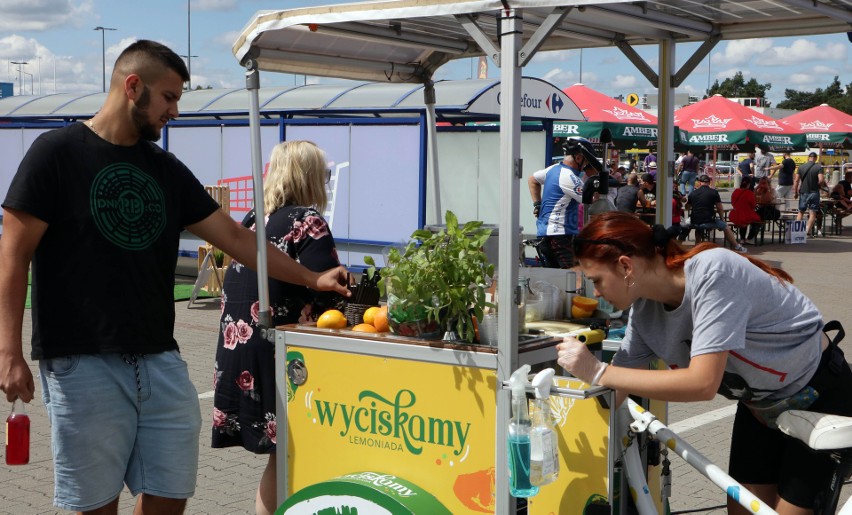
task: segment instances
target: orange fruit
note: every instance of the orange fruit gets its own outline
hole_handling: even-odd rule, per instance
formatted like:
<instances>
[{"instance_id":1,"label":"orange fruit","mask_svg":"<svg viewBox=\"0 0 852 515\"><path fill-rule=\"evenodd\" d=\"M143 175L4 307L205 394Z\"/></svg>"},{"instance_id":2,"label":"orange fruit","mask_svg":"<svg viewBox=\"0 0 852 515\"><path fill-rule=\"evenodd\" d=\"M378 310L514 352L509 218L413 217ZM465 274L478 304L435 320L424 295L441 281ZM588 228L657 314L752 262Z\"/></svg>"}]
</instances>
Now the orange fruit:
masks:
<instances>
[{"instance_id":1,"label":"orange fruit","mask_svg":"<svg viewBox=\"0 0 852 515\"><path fill-rule=\"evenodd\" d=\"M374 326L366 323L356 324L358 325L353 326L351 330L357 332L369 332L374 333L378 332Z\"/></svg>"},{"instance_id":2,"label":"orange fruit","mask_svg":"<svg viewBox=\"0 0 852 515\"><path fill-rule=\"evenodd\" d=\"M381 309L377 306L368 307L365 311L363 315L363 322L369 324L374 325L374 317L376 313Z\"/></svg>"},{"instance_id":3,"label":"orange fruit","mask_svg":"<svg viewBox=\"0 0 852 515\"><path fill-rule=\"evenodd\" d=\"M589 318L593 315L595 310L585 310L576 305L572 305L571 310L571 316L576 319Z\"/></svg>"},{"instance_id":4,"label":"orange fruit","mask_svg":"<svg viewBox=\"0 0 852 515\"><path fill-rule=\"evenodd\" d=\"M378 332L389 332L388 314L388 310L387 306L383 306L373 315L373 325Z\"/></svg>"},{"instance_id":5,"label":"orange fruit","mask_svg":"<svg viewBox=\"0 0 852 515\"><path fill-rule=\"evenodd\" d=\"M598 306L598 300L594 298L587 297L581 296L575 296L572 300L572 306L576 306L582 310L589 311L594 311Z\"/></svg>"},{"instance_id":6,"label":"orange fruit","mask_svg":"<svg viewBox=\"0 0 852 515\"><path fill-rule=\"evenodd\" d=\"M347 321L344 314L340 311L335 309L331 309L324 312L317 320L317 327L320 328L341 329L347 327Z\"/></svg>"}]
</instances>

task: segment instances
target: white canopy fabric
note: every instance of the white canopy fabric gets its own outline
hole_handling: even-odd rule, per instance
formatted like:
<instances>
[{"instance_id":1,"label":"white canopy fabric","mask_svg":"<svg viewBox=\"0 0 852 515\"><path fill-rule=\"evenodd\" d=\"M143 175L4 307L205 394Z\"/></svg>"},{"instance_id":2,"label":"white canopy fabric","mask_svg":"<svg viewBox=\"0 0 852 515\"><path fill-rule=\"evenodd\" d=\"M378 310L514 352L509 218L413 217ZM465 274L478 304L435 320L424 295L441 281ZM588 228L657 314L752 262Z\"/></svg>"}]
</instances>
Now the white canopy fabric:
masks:
<instances>
[{"instance_id":1,"label":"white canopy fabric","mask_svg":"<svg viewBox=\"0 0 852 515\"><path fill-rule=\"evenodd\" d=\"M634 2L610 0L454 0L398 0L258 12L242 31L232 49L239 62L254 57L260 70L377 81L404 82L421 82L440 66L452 59L493 54L484 40L495 42L499 24L498 15L506 7L524 10L523 29L525 34L532 34L539 26L554 23L554 31L539 43L538 50L546 50L651 44L667 38L680 42L840 33L852 30L852 4L847 0L681 0ZM481 34L475 37L467 31L466 26L479 26Z\"/></svg>"}]
</instances>

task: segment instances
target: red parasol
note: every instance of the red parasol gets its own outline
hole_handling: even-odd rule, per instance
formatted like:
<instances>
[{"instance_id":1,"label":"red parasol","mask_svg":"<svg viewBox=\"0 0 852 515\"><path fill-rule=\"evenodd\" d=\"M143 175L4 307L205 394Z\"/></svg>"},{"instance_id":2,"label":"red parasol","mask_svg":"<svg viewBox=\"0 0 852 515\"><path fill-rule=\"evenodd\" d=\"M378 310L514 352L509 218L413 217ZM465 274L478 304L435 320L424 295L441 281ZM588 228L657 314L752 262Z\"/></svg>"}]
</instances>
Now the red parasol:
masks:
<instances>
[{"instance_id":1,"label":"red parasol","mask_svg":"<svg viewBox=\"0 0 852 515\"><path fill-rule=\"evenodd\" d=\"M806 133L807 140L811 146L818 147L852 148L852 116L826 104L823 104L779 120L783 125Z\"/></svg>"},{"instance_id":2,"label":"red parasol","mask_svg":"<svg viewBox=\"0 0 852 515\"><path fill-rule=\"evenodd\" d=\"M681 141L682 145L698 150L751 151L757 146L766 146L771 151L786 151L803 150L808 148L804 133L781 124L775 119L719 95L698 102L678 109L674 115L674 123L689 135L686 141Z\"/></svg>"}]
</instances>

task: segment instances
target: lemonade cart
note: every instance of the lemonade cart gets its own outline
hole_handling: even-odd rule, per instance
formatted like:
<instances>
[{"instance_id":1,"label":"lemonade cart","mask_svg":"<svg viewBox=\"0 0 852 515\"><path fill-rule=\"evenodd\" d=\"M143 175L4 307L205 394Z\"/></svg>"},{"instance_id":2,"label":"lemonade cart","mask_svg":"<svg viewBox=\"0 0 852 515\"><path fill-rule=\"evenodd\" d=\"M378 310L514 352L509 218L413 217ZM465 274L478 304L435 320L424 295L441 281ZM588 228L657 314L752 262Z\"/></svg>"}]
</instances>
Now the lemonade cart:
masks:
<instances>
[{"instance_id":1,"label":"lemonade cart","mask_svg":"<svg viewBox=\"0 0 852 515\"><path fill-rule=\"evenodd\" d=\"M339 479L355 474L388 480L406 480L435 500L431 510L418 513L495 513L496 501L495 449L505 452L506 442L497 440L495 399L499 393L497 348L400 337L387 333L366 336L349 330L320 329L306 326L289 326L276 330L276 355L287 352L287 360L275 361L280 399L286 399L287 427L287 489L294 493L332 479L336 493ZM606 451L612 438L608 390L571 380L572 396L551 397L551 408L560 436L561 473L556 483L549 485L529 501L529 513L584 513L585 506L609 503L612 468ZM538 366L550 365L555 356L552 336L529 337L519 345L520 362ZM311 498L312 513L323 508L350 506L338 498L330 501L325 490L319 488ZM372 484L372 496L393 495L396 491ZM359 495L351 495L348 502L365 502ZM286 506L306 501L300 496Z\"/></svg>"},{"instance_id":2,"label":"lemonade cart","mask_svg":"<svg viewBox=\"0 0 852 515\"><path fill-rule=\"evenodd\" d=\"M235 56L246 69L251 111L255 198L262 198L258 100L259 70L376 81L423 83L427 106L434 105L433 72L450 60L487 56L500 67L502 94L501 111L500 204L498 264L517 264L519 251L514 229L519 226L521 162L519 158L520 111L530 99L520 94L520 71L538 51L617 45L659 91L658 161L672 162L674 90L721 39L848 32L849 13L821 2L765 2L755 12L708 9L699 13L693 2L636 3L616 0L402 0L260 12L245 26L234 46ZM506 429L509 418L509 394L501 386L521 362L542 363L553 358L552 342L539 346L518 340L518 316L508 309L509 316L500 316L497 349L467 349L435 344L415 345L389 337L376 338L298 328L276 330L278 377L282 400L280 438L293 454L279 453L279 490L281 498L300 495L288 487L337 480L337 491L351 492L371 482L398 496L424 486L442 500L452 512L511 512L516 505L507 488ZM565 439L578 447L564 449L562 455L610 454L606 468L613 462L607 418L594 399L581 399L570 409L590 409L582 419L592 425ZM607 483L605 495L612 496L612 472L573 478L567 488L550 487L561 499L532 498L531 511L543 504L542 513L578 513L560 507L565 497L584 497L573 490L583 483ZM659 75L632 48L643 43L659 45ZM701 43L679 71L675 70L675 42ZM516 266L499 267L499 284L517 284ZM396 481L381 472L396 462L405 464L407 477ZM430 176L435 174L434 128L430 127L428 146ZM265 273L259 273L261 314L268 305ZM671 199L671 181L658 181L658 198ZM670 202L662 202L656 219L664 224L670 220ZM510 288L499 291L498 304L508 306L515 302ZM488 505L486 494L493 476L494 506ZM258 268L266 268L265 246L259 251ZM434 127L434 111L427 108L427 121ZM359 455L357 463L347 462L353 452ZM298 380L289 386L290 373ZM266 237L259 229L258 242Z\"/></svg>"}]
</instances>

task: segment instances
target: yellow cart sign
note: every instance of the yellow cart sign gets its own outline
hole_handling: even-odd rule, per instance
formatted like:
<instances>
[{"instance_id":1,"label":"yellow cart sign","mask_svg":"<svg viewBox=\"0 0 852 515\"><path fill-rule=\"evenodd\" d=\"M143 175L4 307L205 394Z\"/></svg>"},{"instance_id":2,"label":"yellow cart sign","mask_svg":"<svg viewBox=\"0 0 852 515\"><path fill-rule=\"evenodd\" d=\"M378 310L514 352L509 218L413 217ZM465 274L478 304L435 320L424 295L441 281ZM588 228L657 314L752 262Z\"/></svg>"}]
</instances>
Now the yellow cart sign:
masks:
<instances>
[{"instance_id":1,"label":"yellow cart sign","mask_svg":"<svg viewBox=\"0 0 852 515\"><path fill-rule=\"evenodd\" d=\"M495 505L494 490L496 374L493 370L289 346L287 354L288 360L297 358L303 361L307 371L306 382L298 387L282 377L288 383L288 490L294 492L329 479L364 470L374 470L403 477L431 493L452 513L493 513Z\"/></svg>"}]
</instances>

